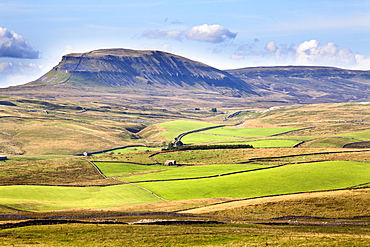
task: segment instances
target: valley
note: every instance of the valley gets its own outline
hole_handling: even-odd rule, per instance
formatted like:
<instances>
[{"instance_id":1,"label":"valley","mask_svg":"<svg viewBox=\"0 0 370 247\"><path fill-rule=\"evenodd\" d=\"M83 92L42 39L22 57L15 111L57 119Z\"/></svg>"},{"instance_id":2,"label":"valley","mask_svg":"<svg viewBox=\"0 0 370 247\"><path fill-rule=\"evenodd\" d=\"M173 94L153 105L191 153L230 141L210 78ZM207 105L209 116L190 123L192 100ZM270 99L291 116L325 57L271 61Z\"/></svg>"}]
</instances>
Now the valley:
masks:
<instances>
[{"instance_id":1,"label":"valley","mask_svg":"<svg viewBox=\"0 0 370 247\"><path fill-rule=\"evenodd\" d=\"M306 244L339 245L354 244L358 246L368 246L369 202L370 148L346 148L345 144L370 142L368 103L335 103L281 106L265 108L261 107L218 108L215 113L210 107L195 109L170 106L144 106L115 102L63 101L15 96L3 96L1 101L13 104L0 104L1 138L1 154L6 155L8 160L0 161L0 193L1 245L21 244L56 245L66 240L65 235L74 235L69 245L89 246L105 231L104 244L111 246L119 245L123 238L133 246L148 245L149 238L154 239L156 245L193 245L200 242L214 246L241 245L246 242L261 246L267 243L278 246ZM166 149L183 133L181 141L185 147L207 146L204 150ZM167 160L176 160L176 166L163 166ZM51 239L43 240L41 232L51 234ZM253 146L249 148L234 148L241 144Z\"/></svg>"}]
</instances>

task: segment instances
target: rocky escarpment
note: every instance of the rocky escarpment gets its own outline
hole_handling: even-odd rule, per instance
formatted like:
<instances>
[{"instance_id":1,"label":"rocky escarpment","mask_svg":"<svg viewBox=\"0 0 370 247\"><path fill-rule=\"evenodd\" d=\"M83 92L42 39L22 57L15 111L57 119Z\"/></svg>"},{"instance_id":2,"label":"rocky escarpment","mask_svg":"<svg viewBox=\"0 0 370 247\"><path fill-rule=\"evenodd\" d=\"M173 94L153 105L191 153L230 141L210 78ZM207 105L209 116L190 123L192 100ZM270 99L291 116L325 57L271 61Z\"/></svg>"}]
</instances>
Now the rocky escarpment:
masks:
<instances>
[{"instance_id":1,"label":"rocky escarpment","mask_svg":"<svg viewBox=\"0 0 370 247\"><path fill-rule=\"evenodd\" d=\"M296 103L321 103L336 102L359 101L365 101L369 100L370 90L370 71L348 70L330 67L300 66L282 66L278 67L265 67L247 68L231 70L227 70L228 73L243 80L258 89L256 91L261 95L265 97L274 97L281 100Z\"/></svg>"},{"instance_id":2,"label":"rocky escarpment","mask_svg":"<svg viewBox=\"0 0 370 247\"><path fill-rule=\"evenodd\" d=\"M35 82L38 84L58 84L63 83L76 85L80 84L94 86L101 86L135 88L139 88L153 90L164 88L179 88L189 90L193 90L197 89L202 90L216 91L222 94L237 96L256 94L247 83L225 72L203 64L172 54L159 51L139 51L124 49L105 49L86 53L70 54L63 57L61 62L48 73Z\"/></svg>"}]
</instances>

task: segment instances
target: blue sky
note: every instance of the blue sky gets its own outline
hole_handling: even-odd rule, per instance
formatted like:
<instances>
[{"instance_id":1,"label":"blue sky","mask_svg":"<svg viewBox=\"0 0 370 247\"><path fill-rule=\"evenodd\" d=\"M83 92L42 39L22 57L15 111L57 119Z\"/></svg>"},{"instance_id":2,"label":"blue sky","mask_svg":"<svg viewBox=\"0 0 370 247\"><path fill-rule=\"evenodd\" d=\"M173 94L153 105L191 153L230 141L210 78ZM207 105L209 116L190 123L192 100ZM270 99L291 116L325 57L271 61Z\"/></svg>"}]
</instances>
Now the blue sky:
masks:
<instances>
[{"instance_id":1,"label":"blue sky","mask_svg":"<svg viewBox=\"0 0 370 247\"><path fill-rule=\"evenodd\" d=\"M61 1L31 0L26 1L10 0L0 1L0 87L22 84L36 79L56 65L61 59L62 55L73 52L83 52L104 48L117 48L161 50L177 54L222 69L261 66L292 65L321 65L355 69L370 70L370 0L349 1L345 0L189 0L145 0L125 1L107 0L103 1L91 0L65 0Z\"/></svg>"}]
</instances>

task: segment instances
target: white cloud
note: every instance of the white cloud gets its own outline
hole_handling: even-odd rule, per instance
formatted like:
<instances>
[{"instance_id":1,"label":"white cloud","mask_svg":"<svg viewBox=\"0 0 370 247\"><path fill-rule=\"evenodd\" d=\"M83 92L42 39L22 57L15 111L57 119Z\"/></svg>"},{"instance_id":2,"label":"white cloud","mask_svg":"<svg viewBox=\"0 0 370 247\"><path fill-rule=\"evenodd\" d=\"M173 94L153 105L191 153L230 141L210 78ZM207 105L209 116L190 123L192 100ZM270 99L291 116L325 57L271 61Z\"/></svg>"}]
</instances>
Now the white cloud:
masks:
<instances>
[{"instance_id":1,"label":"white cloud","mask_svg":"<svg viewBox=\"0 0 370 247\"><path fill-rule=\"evenodd\" d=\"M230 58L234 60L241 60L245 59L245 56L241 55L237 53L235 53L231 55Z\"/></svg>"},{"instance_id":2,"label":"white cloud","mask_svg":"<svg viewBox=\"0 0 370 247\"><path fill-rule=\"evenodd\" d=\"M176 39L180 40L181 38L182 32L177 30L169 31L161 31L157 29L155 30L148 30L150 29L146 30L140 35L143 37L153 39Z\"/></svg>"},{"instance_id":3,"label":"white cloud","mask_svg":"<svg viewBox=\"0 0 370 247\"><path fill-rule=\"evenodd\" d=\"M12 31L0 27L0 57L28 58L33 59L39 58L39 52L33 49L24 38L20 35Z\"/></svg>"},{"instance_id":4,"label":"white cloud","mask_svg":"<svg viewBox=\"0 0 370 247\"><path fill-rule=\"evenodd\" d=\"M228 29L222 26L218 25L213 25L203 24L205 25L195 26L191 28L186 31L185 35L187 39L201 41L215 43L220 43L228 39L234 39L237 35L237 33L233 33Z\"/></svg>"},{"instance_id":5,"label":"white cloud","mask_svg":"<svg viewBox=\"0 0 370 247\"><path fill-rule=\"evenodd\" d=\"M309 40L311 41L306 41L302 43L296 48L295 61L298 64L327 65L351 67L356 65L357 61L356 60L356 54L348 48L340 48L335 44L332 41L325 45L321 45L317 40Z\"/></svg>"},{"instance_id":6,"label":"white cloud","mask_svg":"<svg viewBox=\"0 0 370 247\"><path fill-rule=\"evenodd\" d=\"M355 68L360 69L366 70L370 70L370 57L365 57L364 55L356 54L355 56L356 60L356 64Z\"/></svg>"},{"instance_id":7,"label":"white cloud","mask_svg":"<svg viewBox=\"0 0 370 247\"><path fill-rule=\"evenodd\" d=\"M182 40L185 38L189 40L193 40L205 42L216 43L220 43L225 41L229 39L234 39L237 35L237 33L233 33L228 29L222 26L218 25L213 25L203 24L205 25L195 26L186 30L177 30L163 31L158 29L152 30L148 29L143 32L140 36L145 38L156 39L171 39Z\"/></svg>"},{"instance_id":8,"label":"white cloud","mask_svg":"<svg viewBox=\"0 0 370 247\"><path fill-rule=\"evenodd\" d=\"M266 50L270 52L276 52L278 49L275 43L275 41L271 41L267 43L265 47Z\"/></svg>"}]
</instances>

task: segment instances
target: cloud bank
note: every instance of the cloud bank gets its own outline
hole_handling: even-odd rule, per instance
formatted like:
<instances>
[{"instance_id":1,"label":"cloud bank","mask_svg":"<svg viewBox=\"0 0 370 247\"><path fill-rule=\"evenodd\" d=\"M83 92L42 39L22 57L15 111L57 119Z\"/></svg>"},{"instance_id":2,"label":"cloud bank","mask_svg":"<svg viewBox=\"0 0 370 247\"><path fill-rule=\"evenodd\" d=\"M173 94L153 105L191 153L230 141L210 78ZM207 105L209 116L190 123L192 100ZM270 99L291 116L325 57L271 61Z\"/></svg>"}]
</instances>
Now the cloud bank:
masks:
<instances>
[{"instance_id":1,"label":"cloud bank","mask_svg":"<svg viewBox=\"0 0 370 247\"><path fill-rule=\"evenodd\" d=\"M16 58L31 59L35 59L39 58L39 52L33 49L24 38L20 35L16 33L5 28L0 28L0 57L9 57Z\"/></svg>"},{"instance_id":2,"label":"cloud bank","mask_svg":"<svg viewBox=\"0 0 370 247\"><path fill-rule=\"evenodd\" d=\"M188 40L194 40L203 42L216 43L221 43L231 39L235 39L238 33L234 33L225 27L220 25L213 25L203 24L205 25L195 26L184 31L176 30L166 31L162 31L158 29L154 30L145 30L141 35L141 37L153 39L170 39L183 40L184 38Z\"/></svg>"},{"instance_id":3,"label":"cloud bank","mask_svg":"<svg viewBox=\"0 0 370 247\"><path fill-rule=\"evenodd\" d=\"M363 55L354 53L350 48L344 47L342 48L332 42L325 44L320 44L320 42L316 40L303 41L300 45L290 44L285 44L277 45L275 41L271 41L266 44L263 51L259 51L253 50L249 47L245 48L241 44L238 48L231 56L231 59L238 60L246 59L252 56L258 56L264 59L262 61L272 60L276 64L307 65L311 65L332 66L355 69L361 69L370 70L370 57L366 57Z\"/></svg>"}]
</instances>

